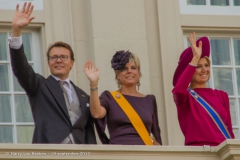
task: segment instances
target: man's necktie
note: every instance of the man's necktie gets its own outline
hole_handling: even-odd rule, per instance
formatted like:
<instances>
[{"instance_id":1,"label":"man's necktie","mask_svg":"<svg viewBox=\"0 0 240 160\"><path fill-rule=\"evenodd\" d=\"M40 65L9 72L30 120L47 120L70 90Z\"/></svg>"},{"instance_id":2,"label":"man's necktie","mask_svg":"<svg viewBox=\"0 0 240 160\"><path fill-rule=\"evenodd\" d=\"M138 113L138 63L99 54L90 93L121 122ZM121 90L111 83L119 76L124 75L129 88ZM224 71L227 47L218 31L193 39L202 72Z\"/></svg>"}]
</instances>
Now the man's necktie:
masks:
<instances>
[{"instance_id":1,"label":"man's necktie","mask_svg":"<svg viewBox=\"0 0 240 160\"><path fill-rule=\"evenodd\" d=\"M60 87L61 87L65 96L67 100L68 106L70 104L69 101L69 99L68 94L63 85L68 83L65 81L63 81L59 80ZM70 108L69 110L71 110Z\"/></svg>"}]
</instances>

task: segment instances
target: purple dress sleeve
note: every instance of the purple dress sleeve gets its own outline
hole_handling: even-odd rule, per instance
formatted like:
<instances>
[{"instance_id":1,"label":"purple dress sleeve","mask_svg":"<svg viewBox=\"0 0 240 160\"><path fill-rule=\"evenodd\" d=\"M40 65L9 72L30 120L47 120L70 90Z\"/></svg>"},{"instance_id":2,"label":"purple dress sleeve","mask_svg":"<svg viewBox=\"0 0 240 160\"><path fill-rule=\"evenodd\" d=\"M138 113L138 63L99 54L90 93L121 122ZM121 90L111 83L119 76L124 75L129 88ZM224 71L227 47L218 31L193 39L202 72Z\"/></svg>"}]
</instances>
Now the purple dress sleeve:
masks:
<instances>
[{"instance_id":1,"label":"purple dress sleeve","mask_svg":"<svg viewBox=\"0 0 240 160\"><path fill-rule=\"evenodd\" d=\"M154 95L151 95L153 101L154 107L153 122L152 128L152 132L157 141L162 145L162 143L160 135L160 130L158 118L158 113L156 99Z\"/></svg>"},{"instance_id":2,"label":"purple dress sleeve","mask_svg":"<svg viewBox=\"0 0 240 160\"><path fill-rule=\"evenodd\" d=\"M104 118L100 119L94 119L94 121L98 135L100 140L102 144L109 144L109 139L106 134L105 131L107 121L107 117L105 116Z\"/></svg>"},{"instance_id":3,"label":"purple dress sleeve","mask_svg":"<svg viewBox=\"0 0 240 160\"><path fill-rule=\"evenodd\" d=\"M94 121L96 125L95 124L97 132L100 140L102 143L103 144L109 144L109 140L110 141L105 132L107 121L107 116L104 117L100 119L95 119L95 121ZM109 108L109 103L108 103L109 101L107 100L109 97L109 100L112 98L108 96L109 95L105 93L107 93L106 91L104 92L100 95L100 100L101 104L106 110L106 112ZM107 99L103 98L101 97L107 97Z\"/></svg>"}]
</instances>

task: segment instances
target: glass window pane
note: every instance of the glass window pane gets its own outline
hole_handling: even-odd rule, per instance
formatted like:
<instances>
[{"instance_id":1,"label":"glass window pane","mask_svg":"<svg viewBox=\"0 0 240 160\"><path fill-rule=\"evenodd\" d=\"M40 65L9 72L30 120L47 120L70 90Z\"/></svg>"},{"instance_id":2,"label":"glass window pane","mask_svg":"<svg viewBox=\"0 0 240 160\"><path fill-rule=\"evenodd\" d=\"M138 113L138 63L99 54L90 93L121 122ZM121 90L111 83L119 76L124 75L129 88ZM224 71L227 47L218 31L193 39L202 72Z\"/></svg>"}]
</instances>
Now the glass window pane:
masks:
<instances>
[{"instance_id":1,"label":"glass window pane","mask_svg":"<svg viewBox=\"0 0 240 160\"><path fill-rule=\"evenodd\" d=\"M234 136L235 134L235 139L239 139L240 138L239 135L239 129L234 128L233 130Z\"/></svg>"},{"instance_id":2,"label":"glass window pane","mask_svg":"<svg viewBox=\"0 0 240 160\"><path fill-rule=\"evenodd\" d=\"M17 131L18 143L32 143L32 138L33 134L34 126L17 126Z\"/></svg>"},{"instance_id":3,"label":"glass window pane","mask_svg":"<svg viewBox=\"0 0 240 160\"><path fill-rule=\"evenodd\" d=\"M240 0L234 0L234 6L240 6Z\"/></svg>"},{"instance_id":4,"label":"glass window pane","mask_svg":"<svg viewBox=\"0 0 240 160\"><path fill-rule=\"evenodd\" d=\"M3 60L7 60L7 46L8 48L7 42L7 38L5 37L7 37L6 33L0 33L0 61Z\"/></svg>"},{"instance_id":5,"label":"glass window pane","mask_svg":"<svg viewBox=\"0 0 240 160\"><path fill-rule=\"evenodd\" d=\"M236 109L236 105L235 101L236 103L235 99L230 99L230 111L232 123L232 125L236 126L237 124L237 118L236 115L237 117L236 113L237 115Z\"/></svg>"},{"instance_id":6,"label":"glass window pane","mask_svg":"<svg viewBox=\"0 0 240 160\"><path fill-rule=\"evenodd\" d=\"M187 0L187 5L206 5L206 0Z\"/></svg>"},{"instance_id":7,"label":"glass window pane","mask_svg":"<svg viewBox=\"0 0 240 160\"><path fill-rule=\"evenodd\" d=\"M16 120L18 122L33 122L32 113L31 115L31 110L28 99L26 95L15 95L15 104Z\"/></svg>"},{"instance_id":8,"label":"glass window pane","mask_svg":"<svg viewBox=\"0 0 240 160\"><path fill-rule=\"evenodd\" d=\"M30 40L31 36L29 33L23 33L22 35L24 47L24 50L28 61L32 61L31 46L31 38Z\"/></svg>"},{"instance_id":9,"label":"glass window pane","mask_svg":"<svg viewBox=\"0 0 240 160\"><path fill-rule=\"evenodd\" d=\"M210 81L206 81L208 82L206 84L207 88L211 88Z\"/></svg>"},{"instance_id":10,"label":"glass window pane","mask_svg":"<svg viewBox=\"0 0 240 160\"><path fill-rule=\"evenodd\" d=\"M0 65L0 91L9 91L9 82L8 69L8 65Z\"/></svg>"},{"instance_id":11,"label":"glass window pane","mask_svg":"<svg viewBox=\"0 0 240 160\"><path fill-rule=\"evenodd\" d=\"M215 65L230 65L231 63L230 61L229 40L219 39L212 39L210 40L211 46L211 50L212 64Z\"/></svg>"},{"instance_id":12,"label":"glass window pane","mask_svg":"<svg viewBox=\"0 0 240 160\"><path fill-rule=\"evenodd\" d=\"M12 126L0 126L0 143L13 143L13 131Z\"/></svg>"},{"instance_id":13,"label":"glass window pane","mask_svg":"<svg viewBox=\"0 0 240 160\"><path fill-rule=\"evenodd\" d=\"M234 94L233 89L232 75L232 71L230 69L226 69L220 68L222 69L213 68L213 72L214 84L214 88L226 91L229 95L233 95Z\"/></svg>"},{"instance_id":14,"label":"glass window pane","mask_svg":"<svg viewBox=\"0 0 240 160\"><path fill-rule=\"evenodd\" d=\"M235 63L235 65L240 65L240 40L233 40L234 48Z\"/></svg>"},{"instance_id":15,"label":"glass window pane","mask_svg":"<svg viewBox=\"0 0 240 160\"><path fill-rule=\"evenodd\" d=\"M240 69L236 69L237 83L238 94L240 95Z\"/></svg>"},{"instance_id":16,"label":"glass window pane","mask_svg":"<svg viewBox=\"0 0 240 160\"><path fill-rule=\"evenodd\" d=\"M10 96L8 95L0 95L0 122L12 122L11 109L11 105Z\"/></svg>"},{"instance_id":17,"label":"glass window pane","mask_svg":"<svg viewBox=\"0 0 240 160\"><path fill-rule=\"evenodd\" d=\"M229 0L211 0L211 5L224 6L229 6Z\"/></svg>"}]
</instances>

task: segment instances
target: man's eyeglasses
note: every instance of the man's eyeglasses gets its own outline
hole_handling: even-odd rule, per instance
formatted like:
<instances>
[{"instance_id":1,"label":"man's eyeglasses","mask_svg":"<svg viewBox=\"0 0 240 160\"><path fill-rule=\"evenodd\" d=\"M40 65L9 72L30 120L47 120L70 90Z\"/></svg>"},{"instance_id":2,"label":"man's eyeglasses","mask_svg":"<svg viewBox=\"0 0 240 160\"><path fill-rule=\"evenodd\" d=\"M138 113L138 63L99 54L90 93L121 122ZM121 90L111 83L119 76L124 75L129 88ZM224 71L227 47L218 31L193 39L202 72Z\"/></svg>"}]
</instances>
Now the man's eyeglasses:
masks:
<instances>
[{"instance_id":1,"label":"man's eyeglasses","mask_svg":"<svg viewBox=\"0 0 240 160\"><path fill-rule=\"evenodd\" d=\"M53 61L57 61L59 57L61 61L64 61L68 59L68 56L66 55L62 55L60 56L50 56L49 55L48 60Z\"/></svg>"}]
</instances>

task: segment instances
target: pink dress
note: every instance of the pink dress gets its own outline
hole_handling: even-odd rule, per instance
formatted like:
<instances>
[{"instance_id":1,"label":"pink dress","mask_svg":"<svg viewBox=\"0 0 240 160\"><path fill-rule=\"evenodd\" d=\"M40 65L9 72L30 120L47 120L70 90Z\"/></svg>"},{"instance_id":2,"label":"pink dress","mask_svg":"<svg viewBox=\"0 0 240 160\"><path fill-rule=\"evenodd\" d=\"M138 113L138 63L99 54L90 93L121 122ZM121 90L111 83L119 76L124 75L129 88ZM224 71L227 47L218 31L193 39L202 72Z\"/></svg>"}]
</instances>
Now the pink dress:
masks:
<instances>
[{"instance_id":1,"label":"pink dress","mask_svg":"<svg viewBox=\"0 0 240 160\"><path fill-rule=\"evenodd\" d=\"M178 113L178 118L181 129L185 137L185 145L199 146L203 145L207 145L214 146L218 145L226 139L217 127L211 118L205 110L190 94L187 89L194 74L196 70L196 68L189 65L185 70L179 79L176 85L172 91L175 104L176 104ZM234 135L232 131L232 127L228 94L225 92L220 90L208 88L195 88L194 91L200 95L204 99L217 111L227 128L232 138L234 138Z\"/></svg>"}]
</instances>

